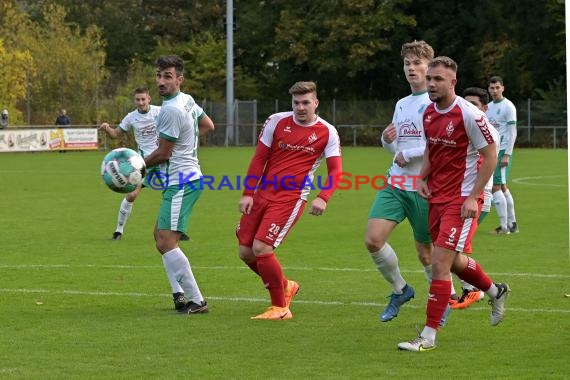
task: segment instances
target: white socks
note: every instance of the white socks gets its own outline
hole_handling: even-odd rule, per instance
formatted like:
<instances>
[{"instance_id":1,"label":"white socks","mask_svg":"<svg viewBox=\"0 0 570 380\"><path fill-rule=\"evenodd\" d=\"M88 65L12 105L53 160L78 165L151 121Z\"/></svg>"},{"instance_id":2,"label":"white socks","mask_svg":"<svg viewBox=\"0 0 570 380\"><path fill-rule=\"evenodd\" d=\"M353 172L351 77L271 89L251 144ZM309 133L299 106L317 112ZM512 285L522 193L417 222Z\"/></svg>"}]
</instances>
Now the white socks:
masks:
<instances>
[{"instance_id":1,"label":"white socks","mask_svg":"<svg viewBox=\"0 0 570 380\"><path fill-rule=\"evenodd\" d=\"M493 282L491 286L487 291L484 292L491 298L489 299L495 299L497 296L499 292L499 290Z\"/></svg>"},{"instance_id":2,"label":"white socks","mask_svg":"<svg viewBox=\"0 0 570 380\"><path fill-rule=\"evenodd\" d=\"M117 232L123 233L124 225L126 222L131 213L133 204L132 202L128 202L126 198L124 198L121 203L118 215L118 220L117 224L116 231Z\"/></svg>"},{"instance_id":3,"label":"white socks","mask_svg":"<svg viewBox=\"0 0 570 380\"><path fill-rule=\"evenodd\" d=\"M506 232L507 228L507 201L504 193L500 189L493 193L493 203L495 206L500 222L501 229Z\"/></svg>"},{"instance_id":4,"label":"white socks","mask_svg":"<svg viewBox=\"0 0 570 380\"><path fill-rule=\"evenodd\" d=\"M174 293L183 291L186 297L192 301L199 304L204 300L194 276L187 258L178 246L172 250L167 252L162 255L162 259L170 282ZM174 282L179 283L178 288L175 287Z\"/></svg>"},{"instance_id":5,"label":"white socks","mask_svg":"<svg viewBox=\"0 0 570 380\"><path fill-rule=\"evenodd\" d=\"M175 293L184 293L184 291L176 279L176 277L172 271L169 268L166 262L165 255L162 255L162 259L167 275L169 281L171 285L173 295Z\"/></svg>"},{"instance_id":6,"label":"white socks","mask_svg":"<svg viewBox=\"0 0 570 380\"><path fill-rule=\"evenodd\" d=\"M376 266L386 280L392 285L393 291L396 294L402 294L402 289L406 284L406 282L401 275L398 264L398 259L395 252L387 242L378 252L369 253Z\"/></svg>"},{"instance_id":7,"label":"white socks","mask_svg":"<svg viewBox=\"0 0 570 380\"><path fill-rule=\"evenodd\" d=\"M504 192L504 196L506 200L507 210L507 219L508 227L512 227L513 222L516 222L515 210L514 205L514 201L512 195L511 196L510 190L506 189L508 190Z\"/></svg>"}]
</instances>

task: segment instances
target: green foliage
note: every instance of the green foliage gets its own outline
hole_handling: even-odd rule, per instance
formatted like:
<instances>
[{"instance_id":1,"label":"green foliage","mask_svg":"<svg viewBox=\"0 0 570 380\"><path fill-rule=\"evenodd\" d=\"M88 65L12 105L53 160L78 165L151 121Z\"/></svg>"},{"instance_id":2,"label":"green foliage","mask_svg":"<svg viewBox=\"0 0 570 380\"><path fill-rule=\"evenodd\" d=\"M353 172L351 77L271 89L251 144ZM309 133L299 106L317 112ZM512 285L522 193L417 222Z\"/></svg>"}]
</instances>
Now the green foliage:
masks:
<instances>
[{"instance_id":1,"label":"green foliage","mask_svg":"<svg viewBox=\"0 0 570 380\"><path fill-rule=\"evenodd\" d=\"M26 84L29 88L26 101L30 101L33 114L32 123L41 124L51 124L55 118L58 108L62 107L67 109L73 123L89 123L97 120L99 89L105 78L106 72L104 65L105 56L104 49L105 43L102 39L99 28L93 25L88 26L85 30L81 30L77 25L64 22L66 11L61 5L47 3L41 7L41 20L33 23L28 16L14 7L10 9L10 14L3 19L3 35L7 35L6 48L23 52L30 59L20 60L19 64L26 63L26 67L19 66L24 76L27 72Z\"/></svg>"},{"instance_id":2,"label":"green foliage","mask_svg":"<svg viewBox=\"0 0 570 380\"><path fill-rule=\"evenodd\" d=\"M5 49L2 39L0 39L0 78L6 78L0 82L0 110L7 109L10 115L10 124L19 124L23 122L23 117L22 112L16 107L26 99L27 89L27 76L35 74L35 68L30 54L26 51Z\"/></svg>"},{"instance_id":3,"label":"green foliage","mask_svg":"<svg viewBox=\"0 0 570 380\"><path fill-rule=\"evenodd\" d=\"M236 99L279 99L292 83L299 80L317 80L321 98L344 100L353 99L395 100L408 94L409 87L404 78L399 53L401 44L416 39L424 39L435 48L436 54L450 56L459 63L458 88L477 85L485 88L488 76L499 73L505 80L508 97L515 100L536 96L537 90L548 91L548 86L566 75L564 0L555 0L515 2L484 0L478 2L411 0L329 0L300 3L283 0L234 0L234 84ZM51 122L59 105L66 106L75 122L87 123L102 117L115 112L101 107L117 103L109 99L122 96L123 88L141 80L128 78L133 61L152 66L159 54L181 54L188 63L189 72L184 89L200 98L215 101L225 99L225 7L223 2L175 0L166 5L162 0L86 1L66 0L5 0L0 3L0 35L7 51L29 51L33 58L28 67L33 79L31 105L34 122ZM49 75L36 77L36 68ZM21 101L17 104L21 112L25 103ZM70 60L76 69L67 67Z\"/></svg>"}]
</instances>

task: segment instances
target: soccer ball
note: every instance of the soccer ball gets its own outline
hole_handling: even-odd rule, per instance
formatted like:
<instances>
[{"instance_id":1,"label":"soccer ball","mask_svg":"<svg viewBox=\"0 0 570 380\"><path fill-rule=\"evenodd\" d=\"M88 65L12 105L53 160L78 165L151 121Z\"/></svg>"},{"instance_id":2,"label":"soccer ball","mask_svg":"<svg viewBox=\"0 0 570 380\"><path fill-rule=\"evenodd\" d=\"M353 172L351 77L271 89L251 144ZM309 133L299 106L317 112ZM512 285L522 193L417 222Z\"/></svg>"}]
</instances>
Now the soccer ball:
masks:
<instances>
[{"instance_id":1,"label":"soccer ball","mask_svg":"<svg viewBox=\"0 0 570 380\"><path fill-rule=\"evenodd\" d=\"M128 148L119 148L111 151L105 156L101 165L101 175L106 185L113 191L121 193L129 193L135 190L142 182L145 174L146 168L144 160L140 154L133 150Z\"/></svg>"}]
</instances>

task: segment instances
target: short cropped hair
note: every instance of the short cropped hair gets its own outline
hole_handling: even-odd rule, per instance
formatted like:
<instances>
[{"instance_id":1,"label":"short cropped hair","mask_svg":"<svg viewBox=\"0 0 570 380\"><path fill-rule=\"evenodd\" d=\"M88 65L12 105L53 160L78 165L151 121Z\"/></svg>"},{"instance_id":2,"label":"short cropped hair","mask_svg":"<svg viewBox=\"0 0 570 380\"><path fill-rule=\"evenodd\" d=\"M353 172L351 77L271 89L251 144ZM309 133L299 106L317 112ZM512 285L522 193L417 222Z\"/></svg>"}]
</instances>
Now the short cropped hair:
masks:
<instances>
[{"instance_id":1,"label":"short cropped hair","mask_svg":"<svg viewBox=\"0 0 570 380\"><path fill-rule=\"evenodd\" d=\"M486 90L483 89L478 87L470 87L463 90L463 97L472 96L478 97L482 104L488 104L489 102L489 96Z\"/></svg>"},{"instance_id":2,"label":"short cropped hair","mask_svg":"<svg viewBox=\"0 0 570 380\"><path fill-rule=\"evenodd\" d=\"M296 82L289 90L289 94L294 95L302 95L311 93L315 93L314 94L316 98L317 92L317 88L316 83L315 83L311 81L302 81L300 82Z\"/></svg>"},{"instance_id":3,"label":"short cropped hair","mask_svg":"<svg viewBox=\"0 0 570 380\"><path fill-rule=\"evenodd\" d=\"M148 88L144 87L137 87L139 88L135 88L134 92L133 90L133 95L140 94L149 94L150 92Z\"/></svg>"},{"instance_id":4,"label":"short cropped hair","mask_svg":"<svg viewBox=\"0 0 570 380\"><path fill-rule=\"evenodd\" d=\"M428 68L432 68L440 65L452 70L452 71L456 73L458 68L456 62L452 59L446 56L440 56L433 58L428 64Z\"/></svg>"},{"instance_id":5,"label":"short cropped hair","mask_svg":"<svg viewBox=\"0 0 570 380\"><path fill-rule=\"evenodd\" d=\"M181 76L184 75L184 62L180 56L174 55L167 55L158 58L156 62L156 68L159 70L163 70L171 67L175 68L177 75Z\"/></svg>"},{"instance_id":6,"label":"short cropped hair","mask_svg":"<svg viewBox=\"0 0 570 380\"><path fill-rule=\"evenodd\" d=\"M416 56L420 58L430 60L434 58L434 51L432 47L426 42L422 40L418 41L417 40L412 42L406 43L403 44L401 50L401 58L404 59L406 55L411 55Z\"/></svg>"},{"instance_id":7,"label":"short cropped hair","mask_svg":"<svg viewBox=\"0 0 570 380\"><path fill-rule=\"evenodd\" d=\"M488 82L489 86L491 83L499 83L503 86L504 85L502 77L498 76L493 76L489 78Z\"/></svg>"}]
</instances>

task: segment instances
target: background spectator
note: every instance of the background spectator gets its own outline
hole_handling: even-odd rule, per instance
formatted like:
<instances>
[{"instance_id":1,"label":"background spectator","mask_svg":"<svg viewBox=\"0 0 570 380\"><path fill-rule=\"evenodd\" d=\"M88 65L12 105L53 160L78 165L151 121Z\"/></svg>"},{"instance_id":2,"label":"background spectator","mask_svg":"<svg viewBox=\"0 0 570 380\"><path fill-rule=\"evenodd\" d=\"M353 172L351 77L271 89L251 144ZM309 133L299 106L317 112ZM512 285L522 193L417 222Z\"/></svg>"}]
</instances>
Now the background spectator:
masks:
<instances>
[{"instance_id":1,"label":"background spectator","mask_svg":"<svg viewBox=\"0 0 570 380\"><path fill-rule=\"evenodd\" d=\"M4 109L1 114L0 117L0 129L6 129L8 126L9 115L7 110L5 109Z\"/></svg>"},{"instance_id":2,"label":"background spectator","mask_svg":"<svg viewBox=\"0 0 570 380\"><path fill-rule=\"evenodd\" d=\"M70 125L71 123L71 121L69 117L68 117L65 109L60 109L60 111L55 121L55 125Z\"/></svg>"}]
</instances>

